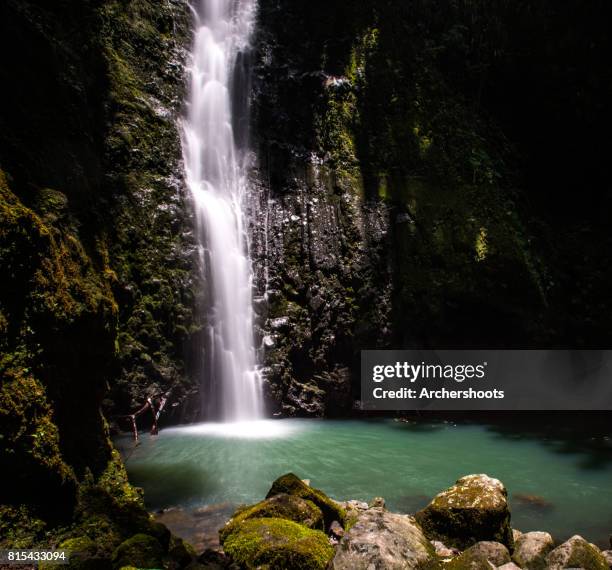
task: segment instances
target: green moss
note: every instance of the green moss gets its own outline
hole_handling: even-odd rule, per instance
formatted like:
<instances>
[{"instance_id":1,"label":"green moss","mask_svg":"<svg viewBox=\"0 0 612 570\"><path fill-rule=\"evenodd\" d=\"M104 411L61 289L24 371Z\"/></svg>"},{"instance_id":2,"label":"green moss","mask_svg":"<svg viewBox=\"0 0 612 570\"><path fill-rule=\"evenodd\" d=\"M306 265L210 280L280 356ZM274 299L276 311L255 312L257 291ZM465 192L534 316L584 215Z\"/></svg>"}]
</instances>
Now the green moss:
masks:
<instances>
[{"instance_id":1,"label":"green moss","mask_svg":"<svg viewBox=\"0 0 612 570\"><path fill-rule=\"evenodd\" d=\"M145 569L158 568L163 568L163 550L160 544L154 537L144 534L136 534L119 545L113 554L112 562L114 568L120 568L124 566L134 566Z\"/></svg>"},{"instance_id":2,"label":"green moss","mask_svg":"<svg viewBox=\"0 0 612 570\"><path fill-rule=\"evenodd\" d=\"M334 553L334 549L329 543L327 536L320 531L312 530L293 522L282 519L262 518L248 520L243 523L236 532L228 536L223 544L225 553L236 563L243 567L250 569L263 567L273 570L287 570L308 568L314 570L326 568Z\"/></svg>"},{"instance_id":3,"label":"green moss","mask_svg":"<svg viewBox=\"0 0 612 570\"><path fill-rule=\"evenodd\" d=\"M507 502L507 492L501 483L486 476L472 476L460 478L455 485L437 495L427 507L418 512L415 516L428 538L438 540L461 549L467 548L480 541L490 541L502 543L512 551L513 545L513 536L510 521L510 512Z\"/></svg>"},{"instance_id":4,"label":"green moss","mask_svg":"<svg viewBox=\"0 0 612 570\"><path fill-rule=\"evenodd\" d=\"M327 529L333 521L337 521L343 525L346 518L346 511L321 491L307 485L293 473L288 473L275 480L266 498L273 497L277 495L284 494L296 496L311 502L319 508L323 514L325 525Z\"/></svg>"},{"instance_id":5,"label":"green moss","mask_svg":"<svg viewBox=\"0 0 612 570\"><path fill-rule=\"evenodd\" d=\"M14 507L6 505L0 505L0 548L32 548L41 542L47 528L47 523L36 516L25 506Z\"/></svg>"},{"instance_id":6,"label":"green moss","mask_svg":"<svg viewBox=\"0 0 612 570\"><path fill-rule=\"evenodd\" d=\"M220 532L221 541L231 534L246 520L257 518L280 518L293 521L313 529L325 530L322 512L312 501L303 499L297 496L285 494L279 494L237 512Z\"/></svg>"},{"instance_id":7,"label":"green moss","mask_svg":"<svg viewBox=\"0 0 612 570\"><path fill-rule=\"evenodd\" d=\"M97 545L89 537L83 536L66 539L58 545L58 549L67 551L69 554L69 559L68 570L105 570L109 568L109 563L108 559L97 557ZM40 566L41 570L48 570L57 569L57 565L46 564Z\"/></svg>"},{"instance_id":8,"label":"green moss","mask_svg":"<svg viewBox=\"0 0 612 570\"><path fill-rule=\"evenodd\" d=\"M566 564L566 568L582 568L590 570L607 570L609 567L607 562L600 552L591 545L587 544L575 549Z\"/></svg>"},{"instance_id":9,"label":"green moss","mask_svg":"<svg viewBox=\"0 0 612 570\"><path fill-rule=\"evenodd\" d=\"M579 535L575 535L550 553L546 560L546 568L582 568L586 570L607 570L608 566L607 562L599 550Z\"/></svg>"}]
</instances>

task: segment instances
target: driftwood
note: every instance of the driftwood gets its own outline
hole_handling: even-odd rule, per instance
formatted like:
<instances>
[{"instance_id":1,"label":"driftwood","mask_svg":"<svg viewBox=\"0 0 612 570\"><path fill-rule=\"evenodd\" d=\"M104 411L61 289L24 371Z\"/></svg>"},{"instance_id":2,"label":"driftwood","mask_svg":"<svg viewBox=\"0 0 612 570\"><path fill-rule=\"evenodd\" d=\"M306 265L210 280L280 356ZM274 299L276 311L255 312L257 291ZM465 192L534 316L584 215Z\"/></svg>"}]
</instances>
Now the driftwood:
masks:
<instances>
[{"instance_id":1,"label":"driftwood","mask_svg":"<svg viewBox=\"0 0 612 570\"><path fill-rule=\"evenodd\" d=\"M158 421L171 393L171 389L167 392L147 397L144 405L139 409L131 414L123 416L119 416L119 419L129 419L130 421L134 440L138 442L139 434L136 419L148 410L151 411L153 422L150 431L151 435L158 435ZM159 405L156 406L156 401L159 400Z\"/></svg>"}]
</instances>

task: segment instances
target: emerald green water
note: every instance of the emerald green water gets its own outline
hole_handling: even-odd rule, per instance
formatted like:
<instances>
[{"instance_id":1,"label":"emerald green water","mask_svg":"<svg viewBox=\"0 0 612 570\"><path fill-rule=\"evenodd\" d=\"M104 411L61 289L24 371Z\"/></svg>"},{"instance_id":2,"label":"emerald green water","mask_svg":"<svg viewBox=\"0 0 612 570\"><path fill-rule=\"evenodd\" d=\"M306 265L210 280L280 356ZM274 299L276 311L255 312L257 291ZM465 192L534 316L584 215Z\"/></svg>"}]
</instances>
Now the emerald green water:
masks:
<instances>
[{"instance_id":1,"label":"emerald green water","mask_svg":"<svg viewBox=\"0 0 612 570\"><path fill-rule=\"evenodd\" d=\"M250 425L233 431L226 426L206 424L162 430L158 437L145 436L136 447L127 436L116 441L127 460L128 472L133 483L144 488L148 508L155 510L177 507L214 513L217 505L229 512L235 504L255 502L264 497L274 479L290 470L338 500L355 499L367 501L376 496L384 497L390 510L412 512L424 506L432 496L465 474L486 473L503 481L508 489L514 527L524 531L545 529L561 540L577 533L602 546L607 546L612 527L612 440L606 435L575 434L570 429L557 436L555 430L517 429L503 425L435 423L408 424L394 421L277 420Z\"/></svg>"}]
</instances>

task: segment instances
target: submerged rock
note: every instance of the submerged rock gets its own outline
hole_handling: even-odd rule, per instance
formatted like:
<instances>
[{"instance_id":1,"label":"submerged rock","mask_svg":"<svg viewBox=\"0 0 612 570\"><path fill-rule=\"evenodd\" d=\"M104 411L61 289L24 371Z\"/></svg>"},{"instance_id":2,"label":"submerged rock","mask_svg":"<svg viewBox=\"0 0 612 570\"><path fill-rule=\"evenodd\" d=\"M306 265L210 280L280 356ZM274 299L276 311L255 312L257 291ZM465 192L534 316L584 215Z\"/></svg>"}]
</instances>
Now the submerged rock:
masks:
<instances>
[{"instance_id":1,"label":"submerged rock","mask_svg":"<svg viewBox=\"0 0 612 570\"><path fill-rule=\"evenodd\" d=\"M366 570L372 568L378 568L390 570L404 570L437 566L437 559L433 548L424 535L422 530L413 517L386 512L380 508L372 508L359 514L357 519L341 540L331 566L332 570Z\"/></svg>"},{"instance_id":2,"label":"submerged rock","mask_svg":"<svg viewBox=\"0 0 612 570\"><path fill-rule=\"evenodd\" d=\"M369 503L369 507L374 507L383 508L383 510L386 506L386 502L384 498L380 497L376 497Z\"/></svg>"},{"instance_id":3,"label":"submerged rock","mask_svg":"<svg viewBox=\"0 0 612 570\"><path fill-rule=\"evenodd\" d=\"M221 543L246 520L261 518L279 518L292 521L313 529L325 530L322 511L311 501L283 493L267 499L249 507L244 508L236 512L232 518L220 532Z\"/></svg>"},{"instance_id":4,"label":"submerged rock","mask_svg":"<svg viewBox=\"0 0 612 570\"><path fill-rule=\"evenodd\" d=\"M525 506L533 509L542 510L548 510L554 508L554 504L543 497L538 495L525 493L514 493L513 497L515 501Z\"/></svg>"},{"instance_id":5,"label":"submerged rock","mask_svg":"<svg viewBox=\"0 0 612 570\"><path fill-rule=\"evenodd\" d=\"M546 568L552 570L559 570L567 568L582 568L586 570L608 570L609 566L606 560L600 551L593 545L589 543L579 535L575 535L549 553L546 559Z\"/></svg>"},{"instance_id":6,"label":"submerged rock","mask_svg":"<svg viewBox=\"0 0 612 570\"><path fill-rule=\"evenodd\" d=\"M454 486L438 494L427 507L417 513L416 518L429 538L461 549L466 548L480 541L491 541L500 542L512 550L513 544L513 534L510 525L510 512L507 500L507 492L503 484L498 480L481 473L481 475L469 475L458 480Z\"/></svg>"},{"instance_id":7,"label":"submerged rock","mask_svg":"<svg viewBox=\"0 0 612 570\"><path fill-rule=\"evenodd\" d=\"M337 521L344 525L346 514L345 510L321 491L305 484L302 480L291 472L276 479L266 497L268 499L283 494L299 497L316 505L321 511L323 515L326 530L330 527L333 522Z\"/></svg>"},{"instance_id":8,"label":"submerged rock","mask_svg":"<svg viewBox=\"0 0 612 570\"><path fill-rule=\"evenodd\" d=\"M546 557L554 547L554 541L551 535L545 532L529 532L520 535L515 541L512 559L521 567L530 570L539 570L545 567L546 563Z\"/></svg>"},{"instance_id":9,"label":"submerged rock","mask_svg":"<svg viewBox=\"0 0 612 570\"><path fill-rule=\"evenodd\" d=\"M233 563L248 569L265 568L271 570L296 570L301 569L324 570L334 554L334 549L324 533L284 519L272 518L249 519L238 526L236 530L227 536L223 543L224 551Z\"/></svg>"},{"instance_id":10,"label":"submerged rock","mask_svg":"<svg viewBox=\"0 0 612 570\"><path fill-rule=\"evenodd\" d=\"M511 562L510 554L507 548L501 543L490 541L483 541L477 543L466 550L459 556L445 566L451 570L462 570L466 569L477 570L487 570L507 564Z\"/></svg>"}]
</instances>

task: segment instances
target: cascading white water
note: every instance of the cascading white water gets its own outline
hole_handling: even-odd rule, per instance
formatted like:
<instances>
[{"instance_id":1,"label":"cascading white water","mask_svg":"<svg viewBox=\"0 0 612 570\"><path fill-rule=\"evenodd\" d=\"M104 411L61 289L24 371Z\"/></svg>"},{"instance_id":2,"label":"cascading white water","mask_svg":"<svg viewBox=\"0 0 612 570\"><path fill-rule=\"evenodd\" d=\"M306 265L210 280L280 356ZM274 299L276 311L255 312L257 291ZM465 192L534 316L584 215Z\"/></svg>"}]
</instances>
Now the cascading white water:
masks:
<instances>
[{"instance_id":1,"label":"cascading white water","mask_svg":"<svg viewBox=\"0 0 612 570\"><path fill-rule=\"evenodd\" d=\"M244 119L247 115L247 94L235 91L249 89L243 63L248 51L255 7L255 0L200 0L200 5L194 8L195 29L191 56L188 112L183 122L183 150L187 183L195 206L201 266L209 288L207 307L208 334L202 348L205 364L203 374L203 396L208 418L215 418L224 421L245 421L257 419L262 415L261 383L257 367L253 336L252 273L248 252L244 213L247 185L247 154L235 141L244 137Z\"/></svg>"}]
</instances>

